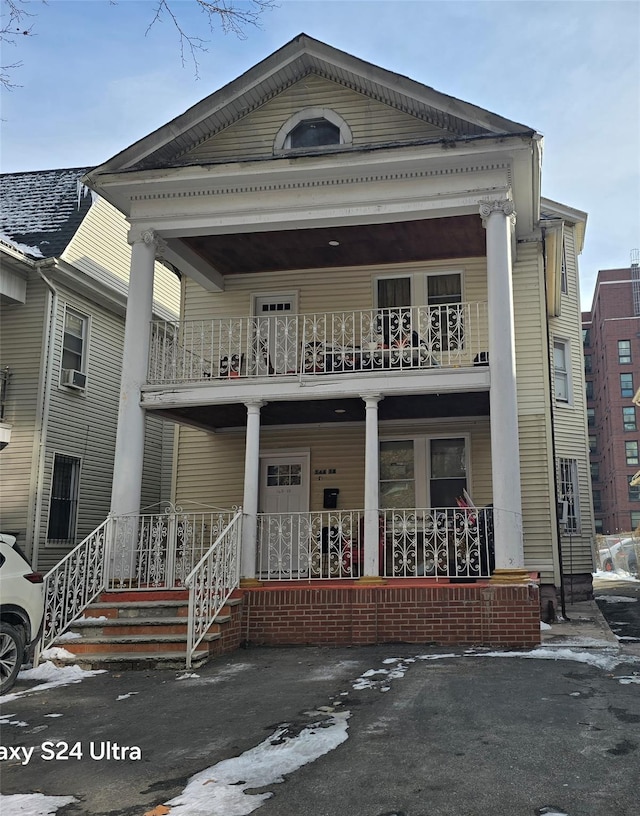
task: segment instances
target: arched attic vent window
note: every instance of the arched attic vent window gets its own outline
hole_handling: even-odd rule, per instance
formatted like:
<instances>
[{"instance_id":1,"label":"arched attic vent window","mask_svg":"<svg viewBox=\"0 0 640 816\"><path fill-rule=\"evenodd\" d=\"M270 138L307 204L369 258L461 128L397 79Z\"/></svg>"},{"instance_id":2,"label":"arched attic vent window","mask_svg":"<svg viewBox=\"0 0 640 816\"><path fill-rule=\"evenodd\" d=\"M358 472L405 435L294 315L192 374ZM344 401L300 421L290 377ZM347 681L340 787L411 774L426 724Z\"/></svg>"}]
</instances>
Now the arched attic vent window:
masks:
<instances>
[{"instance_id":1,"label":"arched attic vent window","mask_svg":"<svg viewBox=\"0 0 640 816\"><path fill-rule=\"evenodd\" d=\"M293 115L279 130L274 141L274 152L278 152L294 150L304 150L341 145L349 145L353 142L350 128L342 118L332 110L324 108L306 108Z\"/></svg>"}]
</instances>

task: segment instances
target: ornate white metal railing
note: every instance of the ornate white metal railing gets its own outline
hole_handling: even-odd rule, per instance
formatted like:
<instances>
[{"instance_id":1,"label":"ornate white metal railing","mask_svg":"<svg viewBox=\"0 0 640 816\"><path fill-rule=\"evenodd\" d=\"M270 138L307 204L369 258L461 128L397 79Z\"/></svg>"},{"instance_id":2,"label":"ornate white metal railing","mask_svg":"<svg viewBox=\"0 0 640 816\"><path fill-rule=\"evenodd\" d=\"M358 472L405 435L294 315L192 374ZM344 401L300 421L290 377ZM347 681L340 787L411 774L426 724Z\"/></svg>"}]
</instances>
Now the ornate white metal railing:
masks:
<instances>
[{"instance_id":1,"label":"ornate white metal railing","mask_svg":"<svg viewBox=\"0 0 640 816\"><path fill-rule=\"evenodd\" d=\"M222 608L239 583L239 572L242 525L242 511L239 509L208 550L185 579L185 584L189 589L189 609L186 665L190 668L196 650Z\"/></svg>"},{"instance_id":2,"label":"ornate white metal railing","mask_svg":"<svg viewBox=\"0 0 640 816\"><path fill-rule=\"evenodd\" d=\"M36 648L33 665L37 665L43 651L49 647L106 587L106 580L110 534L112 519L108 517L103 523L72 550L53 568L44 577L45 618L43 634Z\"/></svg>"},{"instance_id":3,"label":"ornate white metal railing","mask_svg":"<svg viewBox=\"0 0 640 816\"><path fill-rule=\"evenodd\" d=\"M493 509L447 508L382 510L379 515L379 536L378 545L379 575L391 578L427 577L454 579L486 578L491 575L494 565L493 532ZM262 580L333 579L351 579L362 575L364 536L364 510L336 511L300 513L260 514L258 520L258 575Z\"/></svg>"},{"instance_id":4,"label":"ornate white metal railing","mask_svg":"<svg viewBox=\"0 0 640 816\"><path fill-rule=\"evenodd\" d=\"M453 508L405 509L385 510L381 516L381 528L384 544L384 562L380 573L388 577L427 577L455 579L485 578L490 576L494 569L493 508L479 508Z\"/></svg>"},{"instance_id":5,"label":"ornate white metal railing","mask_svg":"<svg viewBox=\"0 0 640 816\"><path fill-rule=\"evenodd\" d=\"M274 513L258 515L258 577L263 580L311 580L353 578L361 575L362 552L360 547L363 511L358 510L344 511L325 511L298 513Z\"/></svg>"},{"instance_id":6,"label":"ornate white metal railing","mask_svg":"<svg viewBox=\"0 0 640 816\"><path fill-rule=\"evenodd\" d=\"M107 577L109 587L114 590L135 589L169 589L185 586L185 579L202 557L214 544L234 516L234 511L213 510L201 512L184 512L182 508L169 505L161 514L134 514L112 518L110 560Z\"/></svg>"},{"instance_id":7,"label":"ornate white metal railing","mask_svg":"<svg viewBox=\"0 0 640 816\"><path fill-rule=\"evenodd\" d=\"M487 302L467 303L295 315L284 313L268 316L228 318L205 321L156 321L152 323L148 379L150 383L184 382L292 375L299 376L361 372L373 372L470 366L487 362Z\"/></svg>"}]
</instances>

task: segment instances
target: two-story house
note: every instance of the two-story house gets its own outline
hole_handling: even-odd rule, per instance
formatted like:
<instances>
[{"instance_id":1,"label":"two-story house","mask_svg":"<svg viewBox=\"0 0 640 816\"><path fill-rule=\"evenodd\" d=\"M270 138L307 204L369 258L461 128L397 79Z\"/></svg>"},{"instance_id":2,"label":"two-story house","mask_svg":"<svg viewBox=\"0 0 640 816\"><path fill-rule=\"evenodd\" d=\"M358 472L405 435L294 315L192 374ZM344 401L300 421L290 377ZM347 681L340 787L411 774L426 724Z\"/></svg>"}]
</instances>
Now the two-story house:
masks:
<instances>
[{"instance_id":1,"label":"two-story house","mask_svg":"<svg viewBox=\"0 0 640 816\"><path fill-rule=\"evenodd\" d=\"M5 445L0 454L0 529L15 534L41 572L46 571L104 521L110 506L130 257L124 216L79 182L87 168L3 174L0 178L0 360L2 371L2 424ZM141 504L156 507L158 501L170 499L174 425L150 414L145 423L145 461L141 487ZM154 313L157 318L173 320L179 312L180 283L173 270L155 264Z\"/></svg>"},{"instance_id":2,"label":"two-story house","mask_svg":"<svg viewBox=\"0 0 640 816\"><path fill-rule=\"evenodd\" d=\"M535 130L353 57L302 34L235 80L85 176L85 183L128 217L132 255L112 511L115 518L139 510L145 416L165 417L179 423L175 470L175 503L194 512L172 523L183 525L172 555L167 554L168 528L139 518L128 537L121 528L110 551L113 581L127 587L174 586L195 561L179 566L185 547L205 555L195 608L209 607L212 597L234 589L236 563L245 604L242 634L253 643L451 642L529 645L539 641L540 603L547 615L571 585L574 597L590 592L593 536L579 311L577 258L584 238L585 214L541 198L542 137ZM152 290L158 252L184 276L180 320L152 320ZM205 556L235 536L225 579L213 586L214 561ZM227 512L221 523L208 520L211 506Z\"/></svg>"}]
</instances>

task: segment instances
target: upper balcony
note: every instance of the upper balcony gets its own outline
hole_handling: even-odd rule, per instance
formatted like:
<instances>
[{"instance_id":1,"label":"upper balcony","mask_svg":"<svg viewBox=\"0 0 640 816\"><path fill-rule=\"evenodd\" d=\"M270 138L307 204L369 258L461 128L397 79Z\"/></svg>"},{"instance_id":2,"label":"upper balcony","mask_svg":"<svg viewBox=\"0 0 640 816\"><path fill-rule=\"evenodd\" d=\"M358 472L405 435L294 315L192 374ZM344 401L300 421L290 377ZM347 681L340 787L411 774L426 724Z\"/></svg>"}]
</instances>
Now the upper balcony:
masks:
<instances>
[{"instance_id":1,"label":"upper balcony","mask_svg":"<svg viewBox=\"0 0 640 816\"><path fill-rule=\"evenodd\" d=\"M227 385L233 377L244 381L257 378L309 378L359 374L373 377L393 372L427 372L434 369L471 367L488 363L487 302L468 302L453 304L300 314L277 312L267 316L263 315L192 321L156 321L152 323L148 376L149 385L167 385L223 381Z\"/></svg>"}]
</instances>

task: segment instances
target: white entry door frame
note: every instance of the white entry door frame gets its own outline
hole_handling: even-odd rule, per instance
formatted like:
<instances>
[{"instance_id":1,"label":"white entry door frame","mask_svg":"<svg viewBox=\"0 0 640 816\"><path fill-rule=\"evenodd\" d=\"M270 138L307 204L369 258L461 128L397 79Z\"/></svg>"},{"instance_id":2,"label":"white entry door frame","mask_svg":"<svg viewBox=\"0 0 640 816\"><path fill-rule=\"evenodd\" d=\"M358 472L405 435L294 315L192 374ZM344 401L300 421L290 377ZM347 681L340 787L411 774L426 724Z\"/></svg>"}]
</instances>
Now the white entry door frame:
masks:
<instances>
[{"instance_id":1,"label":"white entry door frame","mask_svg":"<svg viewBox=\"0 0 640 816\"><path fill-rule=\"evenodd\" d=\"M255 321L256 373L262 375L297 373L298 360L300 356L298 322L298 297L296 292L276 292L253 295L253 306Z\"/></svg>"},{"instance_id":2,"label":"white entry door frame","mask_svg":"<svg viewBox=\"0 0 640 816\"><path fill-rule=\"evenodd\" d=\"M297 577L301 570L308 571L308 531L308 525L303 517L309 512L310 462L310 452L297 450L260 454L260 467L259 513L264 514L259 523L259 572L267 569L269 574L279 574L283 577Z\"/></svg>"},{"instance_id":3,"label":"white entry door frame","mask_svg":"<svg viewBox=\"0 0 640 816\"><path fill-rule=\"evenodd\" d=\"M265 452L260 454L259 507L259 513L288 513L309 512L310 476L310 450L284 450L277 452Z\"/></svg>"}]
</instances>

